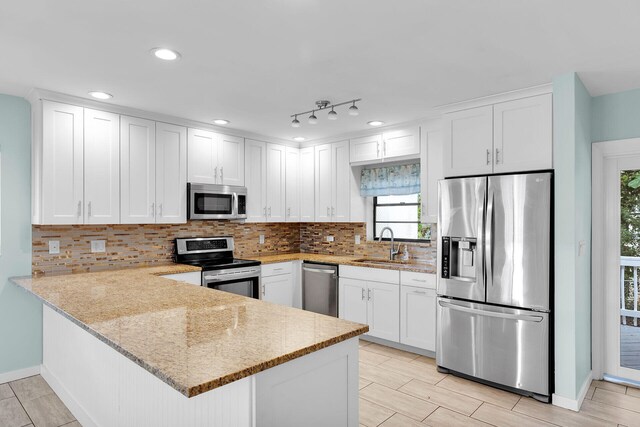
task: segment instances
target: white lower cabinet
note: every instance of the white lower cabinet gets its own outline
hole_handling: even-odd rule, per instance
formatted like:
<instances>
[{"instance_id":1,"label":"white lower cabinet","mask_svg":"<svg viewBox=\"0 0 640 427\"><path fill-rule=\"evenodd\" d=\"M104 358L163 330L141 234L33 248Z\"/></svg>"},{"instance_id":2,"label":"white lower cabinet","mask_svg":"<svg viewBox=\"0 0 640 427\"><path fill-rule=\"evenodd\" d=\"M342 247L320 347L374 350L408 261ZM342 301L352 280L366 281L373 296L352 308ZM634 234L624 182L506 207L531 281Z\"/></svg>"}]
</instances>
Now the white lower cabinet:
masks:
<instances>
[{"instance_id":1,"label":"white lower cabinet","mask_svg":"<svg viewBox=\"0 0 640 427\"><path fill-rule=\"evenodd\" d=\"M368 335L392 341L399 341L399 284L394 284L368 281L341 277L339 283L339 317L348 320L368 324L370 328Z\"/></svg>"},{"instance_id":2,"label":"white lower cabinet","mask_svg":"<svg viewBox=\"0 0 640 427\"><path fill-rule=\"evenodd\" d=\"M412 286L401 286L400 291L400 343L416 347L435 352L436 326L436 291L433 289L428 289Z\"/></svg>"},{"instance_id":3,"label":"white lower cabinet","mask_svg":"<svg viewBox=\"0 0 640 427\"><path fill-rule=\"evenodd\" d=\"M262 267L260 299L266 301L291 307L296 306L296 280L297 276L294 272L292 262L283 262L285 263L269 264Z\"/></svg>"}]
</instances>

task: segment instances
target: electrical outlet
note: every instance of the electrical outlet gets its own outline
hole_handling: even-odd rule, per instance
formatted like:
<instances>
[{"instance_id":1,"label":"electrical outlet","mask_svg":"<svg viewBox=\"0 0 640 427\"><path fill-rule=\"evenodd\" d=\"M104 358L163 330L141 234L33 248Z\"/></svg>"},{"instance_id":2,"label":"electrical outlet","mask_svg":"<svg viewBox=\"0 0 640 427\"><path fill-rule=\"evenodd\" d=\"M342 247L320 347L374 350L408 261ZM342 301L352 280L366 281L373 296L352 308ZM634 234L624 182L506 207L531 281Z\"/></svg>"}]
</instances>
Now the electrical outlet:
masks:
<instances>
[{"instance_id":1,"label":"electrical outlet","mask_svg":"<svg viewBox=\"0 0 640 427\"><path fill-rule=\"evenodd\" d=\"M334 242L335 238L334 240L334 236L327 236L326 238L327 242Z\"/></svg>"},{"instance_id":2,"label":"electrical outlet","mask_svg":"<svg viewBox=\"0 0 640 427\"><path fill-rule=\"evenodd\" d=\"M94 253L102 253L106 252L106 241L104 240L92 240L91 243L91 252Z\"/></svg>"},{"instance_id":3,"label":"electrical outlet","mask_svg":"<svg viewBox=\"0 0 640 427\"><path fill-rule=\"evenodd\" d=\"M358 234L356 234L355 237L355 244L357 245L361 244L361 236Z\"/></svg>"},{"instance_id":4,"label":"electrical outlet","mask_svg":"<svg viewBox=\"0 0 640 427\"><path fill-rule=\"evenodd\" d=\"M52 240L48 242L49 246L49 254L59 254L60 252L60 242L56 240Z\"/></svg>"},{"instance_id":5,"label":"electrical outlet","mask_svg":"<svg viewBox=\"0 0 640 427\"><path fill-rule=\"evenodd\" d=\"M259 244L265 244L265 235L259 235Z\"/></svg>"}]
</instances>

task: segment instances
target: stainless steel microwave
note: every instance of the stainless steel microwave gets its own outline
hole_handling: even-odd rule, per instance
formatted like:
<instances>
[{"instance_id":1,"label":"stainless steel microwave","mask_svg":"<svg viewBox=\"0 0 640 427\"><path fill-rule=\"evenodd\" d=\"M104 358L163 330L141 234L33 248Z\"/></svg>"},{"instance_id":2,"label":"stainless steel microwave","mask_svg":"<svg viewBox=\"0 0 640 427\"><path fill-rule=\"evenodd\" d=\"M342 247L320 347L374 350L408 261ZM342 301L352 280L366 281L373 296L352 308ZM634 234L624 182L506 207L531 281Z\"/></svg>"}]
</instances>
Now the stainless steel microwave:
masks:
<instances>
[{"instance_id":1,"label":"stainless steel microwave","mask_svg":"<svg viewBox=\"0 0 640 427\"><path fill-rule=\"evenodd\" d=\"M187 207L189 219L199 220L218 219L247 219L246 206L247 191L246 187L207 184L187 183Z\"/></svg>"}]
</instances>

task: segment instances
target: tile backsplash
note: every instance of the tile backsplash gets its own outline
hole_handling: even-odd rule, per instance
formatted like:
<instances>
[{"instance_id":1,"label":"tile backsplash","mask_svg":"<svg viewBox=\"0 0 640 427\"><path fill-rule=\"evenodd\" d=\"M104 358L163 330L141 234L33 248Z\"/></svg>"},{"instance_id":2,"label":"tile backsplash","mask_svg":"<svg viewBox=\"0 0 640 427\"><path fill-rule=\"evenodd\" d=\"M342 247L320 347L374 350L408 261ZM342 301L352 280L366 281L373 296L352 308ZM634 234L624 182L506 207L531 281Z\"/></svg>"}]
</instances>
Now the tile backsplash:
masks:
<instances>
[{"instance_id":1,"label":"tile backsplash","mask_svg":"<svg viewBox=\"0 0 640 427\"><path fill-rule=\"evenodd\" d=\"M176 237L233 236L235 241L235 257L246 257L282 253L303 252L342 255L388 257L389 242L366 242L366 225L361 223L238 223L227 221L191 221L186 224L172 225L151 224L147 225L33 225L33 241L32 274L45 275L78 273L166 263L172 261L173 241ZM430 264L435 264L435 246L430 243L407 243L411 258ZM91 253L91 240L106 240L106 253ZM49 240L60 241L60 254L49 254ZM355 245L355 235L361 235L361 244ZM265 235L265 244L259 244L259 235ZM333 236L333 242L327 242L327 236Z\"/></svg>"}]
</instances>

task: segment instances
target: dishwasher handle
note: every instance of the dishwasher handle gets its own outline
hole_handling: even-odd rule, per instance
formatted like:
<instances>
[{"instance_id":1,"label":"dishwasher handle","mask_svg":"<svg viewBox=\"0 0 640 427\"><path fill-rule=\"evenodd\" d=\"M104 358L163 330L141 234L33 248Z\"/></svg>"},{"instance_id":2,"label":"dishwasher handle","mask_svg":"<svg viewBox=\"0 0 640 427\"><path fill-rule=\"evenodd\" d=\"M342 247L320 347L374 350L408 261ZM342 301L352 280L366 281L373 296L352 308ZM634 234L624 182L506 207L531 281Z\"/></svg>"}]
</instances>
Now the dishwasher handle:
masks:
<instances>
[{"instance_id":1,"label":"dishwasher handle","mask_svg":"<svg viewBox=\"0 0 640 427\"><path fill-rule=\"evenodd\" d=\"M318 269L314 268L302 267L303 271L311 272L316 273L331 274L335 274L335 270L331 269Z\"/></svg>"}]
</instances>

